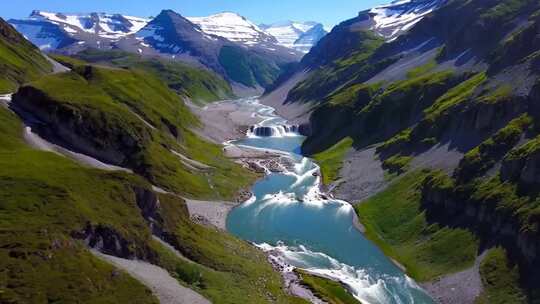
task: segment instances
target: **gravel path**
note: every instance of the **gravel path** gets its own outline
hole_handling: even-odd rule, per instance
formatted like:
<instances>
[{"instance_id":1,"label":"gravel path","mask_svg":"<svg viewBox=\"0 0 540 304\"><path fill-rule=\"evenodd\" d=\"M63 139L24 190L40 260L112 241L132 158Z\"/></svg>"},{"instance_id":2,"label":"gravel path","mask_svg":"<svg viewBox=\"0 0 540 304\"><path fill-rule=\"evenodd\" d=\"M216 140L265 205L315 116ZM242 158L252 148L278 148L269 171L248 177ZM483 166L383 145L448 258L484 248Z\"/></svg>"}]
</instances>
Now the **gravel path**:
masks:
<instances>
[{"instance_id":1,"label":"gravel path","mask_svg":"<svg viewBox=\"0 0 540 304\"><path fill-rule=\"evenodd\" d=\"M133 260L129 260L107 255L92 250L94 255L110 263L116 267L125 271L145 285L150 288L159 300L161 304L207 304L212 303L191 289L182 286L165 270L156 266L145 262Z\"/></svg>"}]
</instances>

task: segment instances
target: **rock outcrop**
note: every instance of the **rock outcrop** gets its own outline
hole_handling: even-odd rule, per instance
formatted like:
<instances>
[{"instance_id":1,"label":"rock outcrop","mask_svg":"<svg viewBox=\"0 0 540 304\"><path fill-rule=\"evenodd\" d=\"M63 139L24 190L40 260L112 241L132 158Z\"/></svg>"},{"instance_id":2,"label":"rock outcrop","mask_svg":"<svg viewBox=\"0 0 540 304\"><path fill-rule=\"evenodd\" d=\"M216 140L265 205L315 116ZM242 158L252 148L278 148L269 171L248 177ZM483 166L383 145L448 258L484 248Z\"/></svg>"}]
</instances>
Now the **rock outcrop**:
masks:
<instances>
[{"instance_id":1,"label":"rock outcrop","mask_svg":"<svg viewBox=\"0 0 540 304\"><path fill-rule=\"evenodd\" d=\"M426 179L421 187L422 197L422 206L426 212L428 220L430 220L451 226L469 229L477 234L486 247L497 245L502 245L514 256L519 257L515 260L523 265L522 269L533 271L540 265L539 252L540 254L540 234L533 229L525 229L518 215L510 210L499 205L496 196L490 200L476 200L474 194L466 189L456 190L456 186L444 178L432 176Z\"/></svg>"},{"instance_id":2,"label":"rock outcrop","mask_svg":"<svg viewBox=\"0 0 540 304\"><path fill-rule=\"evenodd\" d=\"M23 112L22 117L28 112L38 120L36 131L45 138L63 142L74 150L91 156L106 163L118 166L130 166L130 157L140 152L151 139L150 130L133 125L130 129L134 132L127 129L123 122L115 120L103 113L89 107L74 107L69 104L55 101L49 96L33 86L24 86L12 98L15 109Z\"/></svg>"}]
</instances>

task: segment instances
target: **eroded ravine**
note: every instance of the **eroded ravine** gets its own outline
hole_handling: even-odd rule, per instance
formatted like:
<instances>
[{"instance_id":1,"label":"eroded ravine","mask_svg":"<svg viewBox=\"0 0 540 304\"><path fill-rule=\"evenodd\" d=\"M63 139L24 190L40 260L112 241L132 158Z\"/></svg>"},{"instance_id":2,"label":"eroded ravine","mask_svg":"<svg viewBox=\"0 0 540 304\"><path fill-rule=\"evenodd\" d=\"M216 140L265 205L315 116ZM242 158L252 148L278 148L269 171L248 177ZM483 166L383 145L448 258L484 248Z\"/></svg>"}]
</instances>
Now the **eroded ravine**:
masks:
<instances>
[{"instance_id":1,"label":"eroded ravine","mask_svg":"<svg viewBox=\"0 0 540 304\"><path fill-rule=\"evenodd\" d=\"M295 132L296 128L286 127L286 121L274 114L272 108L259 104L256 99L241 101L263 120L256 127L265 129L257 132L257 128L251 128L246 138L228 143L235 145L260 149L276 150L287 153L293 164L286 172L269 174L254 185L252 191L254 195L251 199L233 210L229 215L227 221L227 229L236 236L254 243L266 251L288 264L316 274L336 279L347 285L355 297L365 303L433 303L432 299L411 279L373 244L367 240L353 224L354 211L351 205L347 202L330 198L319 191L320 181L318 166L309 159L300 155L300 145L305 138Z\"/></svg>"}]
</instances>

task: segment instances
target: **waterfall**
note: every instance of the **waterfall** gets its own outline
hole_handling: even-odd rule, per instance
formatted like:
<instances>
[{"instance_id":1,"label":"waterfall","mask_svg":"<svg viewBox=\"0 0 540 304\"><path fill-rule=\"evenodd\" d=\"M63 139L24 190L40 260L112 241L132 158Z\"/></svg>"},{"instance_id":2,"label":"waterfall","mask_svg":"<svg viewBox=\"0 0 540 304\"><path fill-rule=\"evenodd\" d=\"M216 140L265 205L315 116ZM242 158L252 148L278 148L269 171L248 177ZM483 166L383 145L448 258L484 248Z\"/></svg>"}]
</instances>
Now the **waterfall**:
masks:
<instances>
[{"instance_id":1,"label":"waterfall","mask_svg":"<svg viewBox=\"0 0 540 304\"><path fill-rule=\"evenodd\" d=\"M251 126L248 131L246 135L253 137L253 136L262 137L277 137L296 136L300 135L299 130L299 126L295 125L290 126L288 125L278 125L276 126Z\"/></svg>"}]
</instances>

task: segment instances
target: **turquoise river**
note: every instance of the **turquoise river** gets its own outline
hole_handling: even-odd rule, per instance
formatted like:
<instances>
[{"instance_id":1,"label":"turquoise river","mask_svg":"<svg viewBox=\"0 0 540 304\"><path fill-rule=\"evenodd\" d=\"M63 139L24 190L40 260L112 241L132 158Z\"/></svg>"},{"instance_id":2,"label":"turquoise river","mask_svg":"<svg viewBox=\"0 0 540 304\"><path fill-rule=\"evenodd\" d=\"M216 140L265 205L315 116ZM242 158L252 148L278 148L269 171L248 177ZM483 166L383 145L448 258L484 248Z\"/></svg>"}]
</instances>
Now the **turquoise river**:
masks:
<instances>
[{"instance_id":1,"label":"turquoise river","mask_svg":"<svg viewBox=\"0 0 540 304\"><path fill-rule=\"evenodd\" d=\"M317 173L319 168L313 161L300 155L300 146L305 138L292 132L283 132L279 129L273 136L261 137L248 134L246 138L228 143L240 146L285 152L293 161L294 168L284 173L271 173L254 185L252 191L255 196L232 211L227 220L227 229L233 234L255 244L264 249L279 253L288 264L317 274L336 279L347 285L357 299L366 304L387 303L434 303L432 299L411 279L360 232L353 225L354 210L348 202L332 199L324 199L319 190L320 179ZM262 119L258 126L276 128L286 124L285 120L274 114L274 109L260 104L256 98L235 101Z\"/></svg>"}]
</instances>

